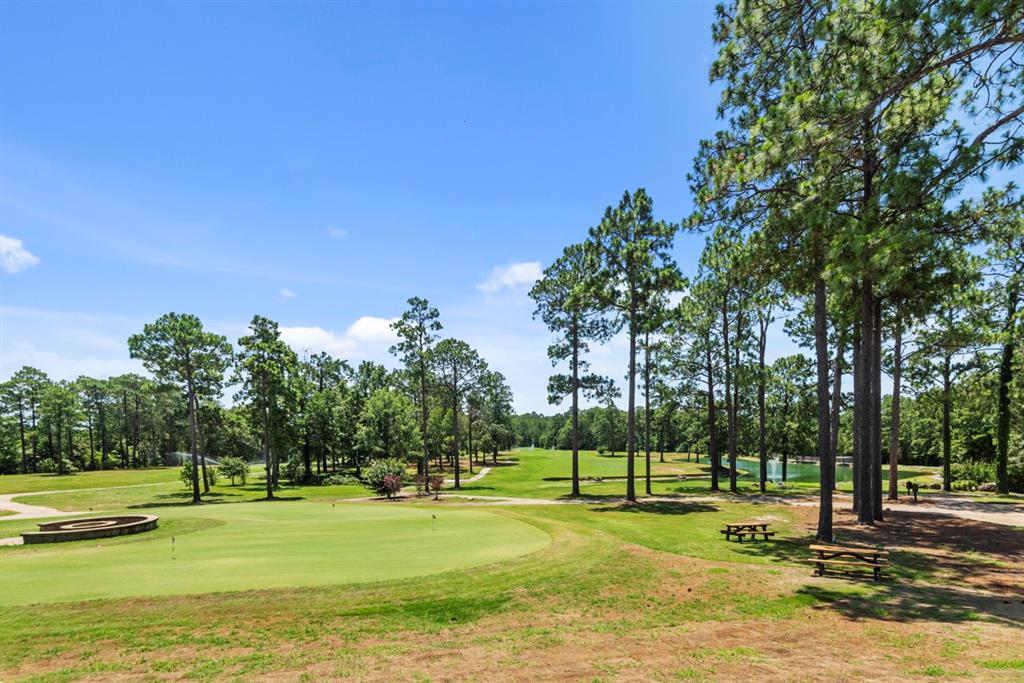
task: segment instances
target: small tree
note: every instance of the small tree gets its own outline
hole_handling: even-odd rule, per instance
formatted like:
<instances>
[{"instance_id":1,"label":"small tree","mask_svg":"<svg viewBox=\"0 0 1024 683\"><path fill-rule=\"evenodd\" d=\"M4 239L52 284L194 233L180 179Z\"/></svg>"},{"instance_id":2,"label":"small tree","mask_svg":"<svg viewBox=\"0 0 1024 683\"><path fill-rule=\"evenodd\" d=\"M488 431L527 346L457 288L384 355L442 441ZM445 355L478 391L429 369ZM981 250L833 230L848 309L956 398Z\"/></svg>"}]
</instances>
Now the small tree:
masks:
<instances>
[{"instance_id":1,"label":"small tree","mask_svg":"<svg viewBox=\"0 0 1024 683\"><path fill-rule=\"evenodd\" d=\"M233 487L236 483L236 479L240 480L241 484L245 486L249 472L249 464L241 458L233 457L225 457L220 461L219 468L221 474L229 478Z\"/></svg>"},{"instance_id":2,"label":"small tree","mask_svg":"<svg viewBox=\"0 0 1024 683\"><path fill-rule=\"evenodd\" d=\"M444 476L435 474L429 477L429 481L430 489L434 492L435 500L437 500L439 495L440 490L444 483Z\"/></svg>"}]
</instances>

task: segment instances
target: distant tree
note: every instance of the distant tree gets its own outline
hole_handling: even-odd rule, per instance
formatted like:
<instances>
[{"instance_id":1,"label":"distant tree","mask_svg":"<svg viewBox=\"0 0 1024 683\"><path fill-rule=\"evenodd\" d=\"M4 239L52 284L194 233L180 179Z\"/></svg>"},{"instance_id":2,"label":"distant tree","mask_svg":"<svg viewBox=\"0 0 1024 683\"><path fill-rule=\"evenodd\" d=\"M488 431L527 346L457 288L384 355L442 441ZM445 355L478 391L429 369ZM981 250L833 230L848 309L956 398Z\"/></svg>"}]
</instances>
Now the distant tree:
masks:
<instances>
[{"instance_id":1,"label":"distant tree","mask_svg":"<svg viewBox=\"0 0 1024 683\"><path fill-rule=\"evenodd\" d=\"M144 366L160 381L176 385L184 392L189 416L193 478L193 504L201 503L198 472L198 431L196 413L200 397L215 397L219 395L225 372L229 365L232 349L225 337L204 331L200 318L193 315L169 313L160 317L154 323L145 325L142 333L131 336L128 341L131 356L142 360Z\"/></svg>"},{"instance_id":2,"label":"distant tree","mask_svg":"<svg viewBox=\"0 0 1024 683\"><path fill-rule=\"evenodd\" d=\"M628 368L627 457L626 499L635 503L636 405L637 345L649 307L664 293L676 287L679 281L679 273L670 255L677 225L654 219L651 199L641 187L632 194L626 191L616 208L608 207L600 223L589 231L588 248L592 250L596 265L591 284L591 291L597 305L614 313L625 325L629 340Z\"/></svg>"},{"instance_id":3,"label":"distant tree","mask_svg":"<svg viewBox=\"0 0 1024 683\"><path fill-rule=\"evenodd\" d=\"M593 427L594 434L596 441L596 448L600 454L606 452L614 456L617 452L622 451L626 435L626 431L622 411L610 402L605 406L598 410L595 416Z\"/></svg>"},{"instance_id":4,"label":"distant tree","mask_svg":"<svg viewBox=\"0 0 1024 683\"><path fill-rule=\"evenodd\" d=\"M25 366L14 373L10 380L0 385L0 399L5 413L14 417L17 422L18 446L21 457L21 472L26 473L33 472L38 459L37 425L39 414L39 407L44 389L51 382L44 372L29 366Z\"/></svg>"},{"instance_id":5,"label":"distant tree","mask_svg":"<svg viewBox=\"0 0 1024 683\"><path fill-rule=\"evenodd\" d=\"M365 403L360 414L357 435L361 450L374 459L387 458L406 460L415 444L416 434L415 408L408 398L396 390L378 389Z\"/></svg>"},{"instance_id":6,"label":"distant tree","mask_svg":"<svg viewBox=\"0 0 1024 683\"><path fill-rule=\"evenodd\" d=\"M616 330L615 325L602 315L601 307L595 305L588 288L594 266L583 245L572 245L565 248L561 257L545 270L542 278L535 283L529 294L536 303L535 317L540 317L551 331L557 335L555 342L548 346L547 354L553 366L568 360L570 373L550 376L548 384L548 402L557 406L567 395L571 397L572 497L580 496L579 477L579 400L581 392L585 398L601 400L618 396L613 380L587 372L590 365L581 356L589 350L588 342L605 342Z\"/></svg>"},{"instance_id":7,"label":"distant tree","mask_svg":"<svg viewBox=\"0 0 1024 683\"><path fill-rule=\"evenodd\" d=\"M251 333L239 339L239 352L237 358L236 380L242 384L235 400L247 401L251 406L255 420L262 433L262 447L266 470L266 482L267 500L273 499L279 471L278 455L287 434L289 415L296 402L291 376L297 371L297 358L294 352L281 338L277 323L256 314L250 324Z\"/></svg>"},{"instance_id":8,"label":"distant tree","mask_svg":"<svg viewBox=\"0 0 1024 683\"><path fill-rule=\"evenodd\" d=\"M465 342L460 340L448 338L438 342L431 352L432 367L438 378L438 383L451 411L452 456L455 470L455 488L460 489L459 446L459 413L467 390L479 380L486 367L479 354Z\"/></svg>"},{"instance_id":9,"label":"distant tree","mask_svg":"<svg viewBox=\"0 0 1024 683\"><path fill-rule=\"evenodd\" d=\"M60 475L71 474L70 467L74 457L74 428L81 418L81 409L78 403L77 394L69 383L61 381L48 384L43 390L39 406L41 427L47 432L50 449L50 454L56 473Z\"/></svg>"},{"instance_id":10,"label":"distant tree","mask_svg":"<svg viewBox=\"0 0 1024 683\"><path fill-rule=\"evenodd\" d=\"M1017 194L1012 186L1005 191L988 190L980 203L980 211L986 216L984 238L988 245L987 268L991 306L990 329L1000 350L997 396L997 451L996 474L997 491L1004 494L1009 492L1008 459L1012 417L1011 394L1015 378L1015 368L1021 366L1015 356L1024 336L1024 326L1019 322L1022 315L1021 299L1024 295L1024 195Z\"/></svg>"},{"instance_id":11,"label":"distant tree","mask_svg":"<svg viewBox=\"0 0 1024 683\"><path fill-rule=\"evenodd\" d=\"M478 383L481 400L481 420L483 432L479 446L485 454L489 451L492 453L493 461L497 465L498 450L508 446L512 440L513 394L503 374L496 371L484 371Z\"/></svg>"},{"instance_id":12,"label":"distant tree","mask_svg":"<svg viewBox=\"0 0 1024 683\"><path fill-rule=\"evenodd\" d=\"M428 300L417 297L413 297L408 300L409 309L391 325L401 340L390 348L390 352L401 359L409 376L413 390L414 399L419 408L419 424L421 444L421 452L417 467L418 475L424 477L429 486L429 467L428 432L430 387L432 380L430 369L430 352L437 339L436 332L442 329L438 310L430 306Z\"/></svg>"}]
</instances>

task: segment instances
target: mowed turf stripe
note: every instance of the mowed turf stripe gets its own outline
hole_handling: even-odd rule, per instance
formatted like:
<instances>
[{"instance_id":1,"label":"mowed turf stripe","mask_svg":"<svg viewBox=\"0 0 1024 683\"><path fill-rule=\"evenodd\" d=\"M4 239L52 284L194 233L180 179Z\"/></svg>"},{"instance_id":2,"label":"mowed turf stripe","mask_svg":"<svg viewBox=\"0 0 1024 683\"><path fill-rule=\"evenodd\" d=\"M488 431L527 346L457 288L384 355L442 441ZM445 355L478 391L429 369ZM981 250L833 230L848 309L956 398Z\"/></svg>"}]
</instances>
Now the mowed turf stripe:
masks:
<instances>
[{"instance_id":1,"label":"mowed turf stripe","mask_svg":"<svg viewBox=\"0 0 1024 683\"><path fill-rule=\"evenodd\" d=\"M544 548L551 537L534 526L485 510L430 509L382 504L327 505L305 502L274 502L159 510L162 529L135 537L8 549L0 555L0 606L110 598L166 595L368 582L425 575L506 560ZM175 538L172 560L171 537Z\"/></svg>"}]
</instances>

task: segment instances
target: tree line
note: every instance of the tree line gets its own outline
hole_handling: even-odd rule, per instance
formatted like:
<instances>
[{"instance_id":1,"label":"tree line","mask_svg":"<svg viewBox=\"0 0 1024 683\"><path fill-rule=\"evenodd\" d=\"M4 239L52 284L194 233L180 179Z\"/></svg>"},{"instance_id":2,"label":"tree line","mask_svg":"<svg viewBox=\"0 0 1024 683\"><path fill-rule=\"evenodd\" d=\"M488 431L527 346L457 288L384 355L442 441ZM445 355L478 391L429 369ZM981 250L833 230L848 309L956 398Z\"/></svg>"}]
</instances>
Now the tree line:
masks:
<instances>
[{"instance_id":1,"label":"tree line","mask_svg":"<svg viewBox=\"0 0 1024 683\"><path fill-rule=\"evenodd\" d=\"M283 341L277 322L256 315L234 348L225 337L206 330L197 315L167 313L128 339L129 352L153 375L149 378L131 374L105 379L81 377L73 381L53 381L36 368L24 367L0 386L0 473L51 472L64 475L79 470L144 467L167 464L166 455L186 450L191 456L191 485L194 503L211 487L206 458L240 457L265 462L267 498L272 498L283 476L295 483L331 483L340 474L360 476L366 463L382 459L416 462L418 476L426 483L430 468L453 469L458 487L460 454L470 454L468 466L511 445L512 394L504 377L492 369L468 343L455 339L438 339L439 314L425 299L411 298L408 310L393 325L399 340L391 350L403 366L394 371L367 360L354 365L325 353L299 355ZM232 406L220 403L226 388L235 387Z\"/></svg>"},{"instance_id":2,"label":"tree line","mask_svg":"<svg viewBox=\"0 0 1024 683\"><path fill-rule=\"evenodd\" d=\"M852 456L855 484L854 508L864 525L883 518L883 495L898 497L897 466L906 451L939 459L944 489L952 488L954 459L991 458L998 491L1010 490L1011 451L1021 458L1020 301L1024 267L1024 199L1015 184L984 186L989 173L1019 166L1024 146L1024 74L1018 54L1024 41L1024 6L1011 0L986 3L837 3L824 0L730 2L719 5L713 35L719 50L710 74L721 87L719 131L701 143L689 179L697 209L678 225L654 218L651 199L643 189L625 193L578 244L568 247L532 290L537 313L556 337L547 355L567 371L550 379L552 402L568 397L574 495L578 495L579 399L610 397L609 380L587 373L587 347L622 331L629 342L625 360L627 500L636 501L634 456L643 453L648 494L653 421L670 390L703 400L713 489L719 489L719 464L726 458L729 490L736 491L736 457L743 448L760 456L763 486L772 428L781 417L770 396L792 380L815 420L800 433L812 436L822 472L818 539L831 540L834 467L840 448ZM788 332L811 350L811 361L777 368L766 363L768 336L783 314ZM673 239L681 229L707 236L697 270L685 279L670 256ZM962 396L978 420L959 418L963 433L953 437ZM884 391L883 372L892 379L892 392ZM753 421L753 440L740 440ZM852 374L852 393L842 383ZM638 384L645 406L637 406Z\"/></svg>"}]
</instances>

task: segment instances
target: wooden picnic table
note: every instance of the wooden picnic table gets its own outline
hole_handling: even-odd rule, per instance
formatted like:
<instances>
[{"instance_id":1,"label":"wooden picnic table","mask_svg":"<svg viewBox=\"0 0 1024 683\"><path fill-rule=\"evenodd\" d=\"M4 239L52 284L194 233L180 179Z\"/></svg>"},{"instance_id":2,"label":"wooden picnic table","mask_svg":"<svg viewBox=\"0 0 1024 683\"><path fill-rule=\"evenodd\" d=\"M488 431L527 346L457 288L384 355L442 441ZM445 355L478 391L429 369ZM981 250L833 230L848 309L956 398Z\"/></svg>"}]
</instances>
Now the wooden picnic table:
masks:
<instances>
[{"instance_id":1,"label":"wooden picnic table","mask_svg":"<svg viewBox=\"0 0 1024 683\"><path fill-rule=\"evenodd\" d=\"M883 549L877 548L828 545L815 544L808 547L817 556L807 561L815 564L818 575L824 575L827 569L832 567L863 568L871 568L875 580L881 580L881 570L889 564L888 557L889 553Z\"/></svg>"},{"instance_id":2,"label":"wooden picnic table","mask_svg":"<svg viewBox=\"0 0 1024 683\"><path fill-rule=\"evenodd\" d=\"M776 533L768 530L769 523L765 522L751 521L746 522L725 523L723 529L719 532L725 534L726 540L730 540L733 535L742 543L744 538L748 536L756 540L758 535L763 536L763 540L767 540Z\"/></svg>"}]
</instances>

